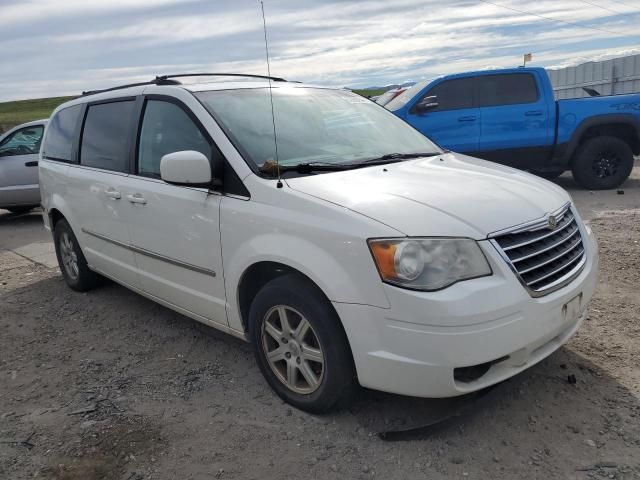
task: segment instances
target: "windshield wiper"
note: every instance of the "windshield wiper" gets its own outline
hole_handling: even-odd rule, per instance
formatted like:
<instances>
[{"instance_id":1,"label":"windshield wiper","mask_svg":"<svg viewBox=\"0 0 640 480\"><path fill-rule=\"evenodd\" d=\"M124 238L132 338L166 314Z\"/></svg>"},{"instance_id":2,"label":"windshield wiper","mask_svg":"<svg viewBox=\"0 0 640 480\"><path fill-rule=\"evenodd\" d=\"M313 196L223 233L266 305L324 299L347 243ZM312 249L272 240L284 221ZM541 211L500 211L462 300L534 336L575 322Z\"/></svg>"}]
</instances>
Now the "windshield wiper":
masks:
<instances>
[{"instance_id":1,"label":"windshield wiper","mask_svg":"<svg viewBox=\"0 0 640 480\"><path fill-rule=\"evenodd\" d=\"M415 153L391 153L380 156L355 163L349 165L375 164L379 164L397 162L408 159L437 156L441 154L441 152L417 152Z\"/></svg>"},{"instance_id":2,"label":"windshield wiper","mask_svg":"<svg viewBox=\"0 0 640 480\"><path fill-rule=\"evenodd\" d=\"M266 162L259 168L259 172L276 175L279 169L281 174L285 172L310 173L317 171L341 171L356 168L356 165L352 164L334 164L326 162L314 162L300 163L292 165L280 165L279 168L275 162Z\"/></svg>"}]
</instances>

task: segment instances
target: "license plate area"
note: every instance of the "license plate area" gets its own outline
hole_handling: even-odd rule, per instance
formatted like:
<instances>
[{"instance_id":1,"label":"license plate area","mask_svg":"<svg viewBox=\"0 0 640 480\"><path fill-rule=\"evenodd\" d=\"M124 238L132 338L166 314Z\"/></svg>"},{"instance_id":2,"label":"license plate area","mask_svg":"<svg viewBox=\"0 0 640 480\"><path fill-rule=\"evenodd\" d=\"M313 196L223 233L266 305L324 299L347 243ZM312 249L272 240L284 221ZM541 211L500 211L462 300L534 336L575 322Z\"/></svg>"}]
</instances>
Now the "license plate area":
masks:
<instances>
[{"instance_id":1,"label":"license plate area","mask_svg":"<svg viewBox=\"0 0 640 480\"><path fill-rule=\"evenodd\" d=\"M570 300L570 301L563 305L562 310L563 318L566 323L573 323L577 321L579 317L582 310L581 306L583 294L581 292L580 294Z\"/></svg>"}]
</instances>

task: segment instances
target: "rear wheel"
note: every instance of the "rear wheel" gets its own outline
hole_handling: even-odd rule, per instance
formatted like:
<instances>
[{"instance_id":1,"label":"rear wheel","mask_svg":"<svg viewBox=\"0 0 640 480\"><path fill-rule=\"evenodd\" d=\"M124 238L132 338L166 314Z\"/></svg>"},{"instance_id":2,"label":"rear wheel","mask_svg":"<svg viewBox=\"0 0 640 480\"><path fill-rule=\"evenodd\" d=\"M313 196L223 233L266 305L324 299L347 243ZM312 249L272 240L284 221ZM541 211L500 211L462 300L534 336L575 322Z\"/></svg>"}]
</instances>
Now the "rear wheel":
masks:
<instances>
[{"instance_id":1,"label":"rear wheel","mask_svg":"<svg viewBox=\"0 0 640 480\"><path fill-rule=\"evenodd\" d=\"M74 290L83 292L91 289L98 285L100 277L94 272L89 269L85 258L80 248L77 240L71 228L66 220L62 219L54 225L54 240L55 248L60 270L68 286Z\"/></svg>"},{"instance_id":2,"label":"rear wheel","mask_svg":"<svg viewBox=\"0 0 640 480\"><path fill-rule=\"evenodd\" d=\"M251 306L249 315L250 333L259 366L268 383L281 398L296 407L309 412L325 412L350 399L356 385L353 362L347 339L339 320L330 303L319 290L304 277L292 273L273 279L258 292Z\"/></svg>"},{"instance_id":3,"label":"rear wheel","mask_svg":"<svg viewBox=\"0 0 640 480\"><path fill-rule=\"evenodd\" d=\"M579 147L573 162L572 169L573 177L582 187L593 190L598 190L615 188L624 182L631 173L634 162L633 153L628 144L619 138L608 136L600 136L589 139Z\"/></svg>"}]
</instances>

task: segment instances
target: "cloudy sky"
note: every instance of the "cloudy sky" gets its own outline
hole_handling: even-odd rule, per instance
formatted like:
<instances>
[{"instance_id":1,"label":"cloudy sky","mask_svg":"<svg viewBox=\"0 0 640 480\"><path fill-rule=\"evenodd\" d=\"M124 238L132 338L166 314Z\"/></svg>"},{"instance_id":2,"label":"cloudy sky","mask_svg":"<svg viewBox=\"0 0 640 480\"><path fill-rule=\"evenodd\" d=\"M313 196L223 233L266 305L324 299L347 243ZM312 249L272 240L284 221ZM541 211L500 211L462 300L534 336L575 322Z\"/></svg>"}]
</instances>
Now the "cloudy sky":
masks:
<instances>
[{"instance_id":1,"label":"cloudy sky","mask_svg":"<svg viewBox=\"0 0 640 480\"><path fill-rule=\"evenodd\" d=\"M302 81L340 86L370 86L428 78L432 76L471 69L518 65L525 52L534 52L534 65L559 66L589 60L640 52L640 0L490 0L382 0L349 1L345 0L265 0L272 64L272 74ZM0 0L0 101L69 94L122 83L145 80L159 73L211 71L266 73L260 3L250 0ZM514 10L558 20L548 20Z\"/></svg>"}]
</instances>

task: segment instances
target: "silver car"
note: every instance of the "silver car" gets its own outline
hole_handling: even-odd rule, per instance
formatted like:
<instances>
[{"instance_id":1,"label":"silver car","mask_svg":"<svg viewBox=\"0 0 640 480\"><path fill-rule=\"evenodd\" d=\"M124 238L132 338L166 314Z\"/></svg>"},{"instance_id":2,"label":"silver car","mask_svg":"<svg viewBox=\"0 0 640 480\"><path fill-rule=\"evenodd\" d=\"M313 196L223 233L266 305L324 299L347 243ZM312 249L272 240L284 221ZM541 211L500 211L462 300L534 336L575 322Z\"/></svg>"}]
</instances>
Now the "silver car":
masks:
<instances>
[{"instance_id":1,"label":"silver car","mask_svg":"<svg viewBox=\"0 0 640 480\"><path fill-rule=\"evenodd\" d=\"M0 208L6 209L14 213L25 212L40 205L40 194L38 178L38 154L47 120L39 120L19 125L0 136Z\"/></svg>"}]
</instances>

